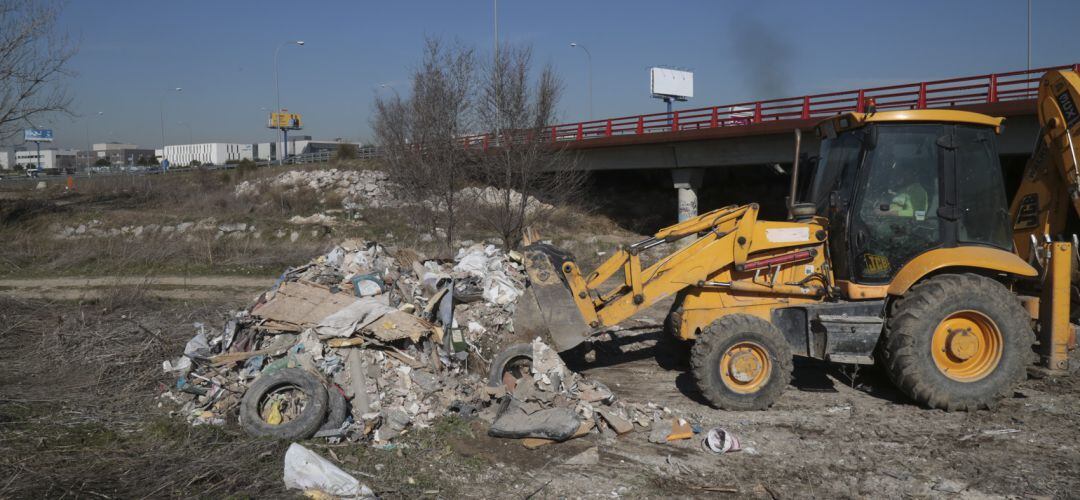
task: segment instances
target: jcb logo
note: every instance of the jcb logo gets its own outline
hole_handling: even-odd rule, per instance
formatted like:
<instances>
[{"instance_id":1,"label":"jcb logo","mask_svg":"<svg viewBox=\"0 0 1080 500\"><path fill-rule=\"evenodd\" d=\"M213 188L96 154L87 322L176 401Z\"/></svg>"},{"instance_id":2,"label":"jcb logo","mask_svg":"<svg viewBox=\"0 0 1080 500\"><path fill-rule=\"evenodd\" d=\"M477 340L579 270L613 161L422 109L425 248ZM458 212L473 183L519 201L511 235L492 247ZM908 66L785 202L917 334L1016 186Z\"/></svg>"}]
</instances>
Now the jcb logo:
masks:
<instances>
[{"instance_id":1,"label":"jcb logo","mask_svg":"<svg viewBox=\"0 0 1080 500\"><path fill-rule=\"evenodd\" d=\"M890 271L891 267L890 263L887 257L880 255L872 254L864 254L864 268L867 275L885 275Z\"/></svg>"},{"instance_id":2,"label":"jcb logo","mask_svg":"<svg viewBox=\"0 0 1080 500\"><path fill-rule=\"evenodd\" d=\"M1021 199L1014 224L1014 230L1030 229L1037 227L1038 223L1039 208L1038 197L1037 193L1031 193L1026 195Z\"/></svg>"}]
</instances>

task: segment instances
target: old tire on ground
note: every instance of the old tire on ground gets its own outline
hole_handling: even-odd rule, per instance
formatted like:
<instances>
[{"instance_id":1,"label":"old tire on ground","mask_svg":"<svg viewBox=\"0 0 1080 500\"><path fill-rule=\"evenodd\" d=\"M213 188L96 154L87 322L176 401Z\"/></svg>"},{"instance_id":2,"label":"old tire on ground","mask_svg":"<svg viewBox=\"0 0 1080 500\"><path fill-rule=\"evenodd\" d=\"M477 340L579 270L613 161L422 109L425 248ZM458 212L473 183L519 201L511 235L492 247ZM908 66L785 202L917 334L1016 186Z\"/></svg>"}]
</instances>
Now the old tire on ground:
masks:
<instances>
[{"instance_id":1,"label":"old tire on ground","mask_svg":"<svg viewBox=\"0 0 1080 500\"><path fill-rule=\"evenodd\" d=\"M519 379L527 373L527 369L531 367L533 354L532 345L523 343L511 345L499 353L492 361L489 372L489 380L488 385L492 387L498 387L504 385L503 375L509 371L512 376Z\"/></svg>"},{"instance_id":2,"label":"old tire on ground","mask_svg":"<svg viewBox=\"0 0 1080 500\"><path fill-rule=\"evenodd\" d=\"M971 410L988 407L1001 397L1009 394L1016 384L1025 379L1027 366L1033 361L1034 336L1026 312L1013 294L996 280L973 274L946 274L934 277L916 285L893 304L885 329L884 356L888 374L895 385L910 398L928 407L948 410Z\"/></svg>"},{"instance_id":3,"label":"old tire on ground","mask_svg":"<svg viewBox=\"0 0 1080 500\"><path fill-rule=\"evenodd\" d=\"M691 351L691 367L699 389L707 401L719 408L729 410L763 410L775 403L790 381L793 364L790 346L779 330L769 322L754 316L743 314L731 314L720 318L704 329L698 337Z\"/></svg>"},{"instance_id":4,"label":"old tire on ground","mask_svg":"<svg viewBox=\"0 0 1080 500\"><path fill-rule=\"evenodd\" d=\"M326 390L328 394L328 412L325 420L316 433L335 431L341 428L348 416L348 404L346 399L339 388L332 383Z\"/></svg>"},{"instance_id":5,"label":"old tire on ground","mask_svg":"<svg viewBox=\"0 0 1080 500\"><path fill-rule=\"evenodd\" d=\"M313 436L323 423L327 414L328 398L327 390L315 376L300 368L285 368L275 372L258 377L245 393L240 406L240 422L245 431L254 436L263 436L286 440L304 439ZM307 399L301 412L295 419L274 426L263 419L260 412L266 397L277 391L291 389L302 391Z\"/></svg>"}]
</instances>

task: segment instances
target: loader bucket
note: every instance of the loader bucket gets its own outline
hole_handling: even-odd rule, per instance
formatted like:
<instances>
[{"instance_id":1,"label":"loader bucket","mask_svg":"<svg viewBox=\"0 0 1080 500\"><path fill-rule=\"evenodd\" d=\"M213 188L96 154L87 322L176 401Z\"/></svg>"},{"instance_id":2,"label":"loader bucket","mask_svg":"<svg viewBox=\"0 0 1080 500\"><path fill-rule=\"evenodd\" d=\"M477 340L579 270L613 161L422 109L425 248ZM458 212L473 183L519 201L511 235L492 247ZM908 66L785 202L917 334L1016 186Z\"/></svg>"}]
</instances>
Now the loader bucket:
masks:
<instances>
[{"instance_id":1,"label":"loader bucket","mask_svg":"<svg viewBox=\"0 0 1080 500\"><path fill-rule=\"evenodd\" d=\"M525 248L524 260L529 282L524 295L518 302L513 319L515 333L531 339L539 336L553 345L557 351L562 352L573 348L589 337L591 330L577 306L560 270L564 262L573 260L572 256L550 245L542 244L534 244Z\"/></svg>"}]
</instances>

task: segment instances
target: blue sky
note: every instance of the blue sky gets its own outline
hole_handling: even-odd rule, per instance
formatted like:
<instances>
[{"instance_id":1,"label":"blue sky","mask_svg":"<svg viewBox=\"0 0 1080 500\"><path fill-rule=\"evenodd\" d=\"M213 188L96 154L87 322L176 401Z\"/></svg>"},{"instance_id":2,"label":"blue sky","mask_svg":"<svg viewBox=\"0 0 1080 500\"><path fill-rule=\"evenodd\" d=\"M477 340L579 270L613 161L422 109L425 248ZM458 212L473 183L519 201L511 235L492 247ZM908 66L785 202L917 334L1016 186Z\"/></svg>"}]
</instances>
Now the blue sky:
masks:
<instances>
[{"instance_id":1,"label":"blue sky","mask_svg":"<svg viewBox=\"0 0 1080 500\"><path fill-rule=\"evenodd\" d=\"M381 83L391 82L402 93L410 70L419 59L425 34L476 46L485 57L493 45L492 0L393 1L163 1L76 0L68 2L60 23L82 46L72 65L78 74L69 84L77 117L51 118L59 146L82 148L89 141L116 140L160 148L159 102L168 88L183 87L183 93L166 97L168 143L189 142L189 122L193 141L260 142L274 137L265 127L266 109L274 107L273 54L278 42L301 38L307 45L280 50L282 106L303 114L307 133L318 138L369 139L371 102ZM683 107L698 107L757 99L1019 69L1026 67L1026 0L810 1L667 1L503 0L499 2L499 31L502 42L532 44L538 63L553 62L565 84L560 121L587 119L586 54L568 46L572 40L587 46L593 55L594 114L597 118L661 111L663 103L649 98L647 68L655 64L689 68L695 72L695 98ZM1073 23L1080 18L1080 2L1073 0L1034 0L1032 54L1033 67L1080 62L1080 40Z\"/></svg>"}]
</instances>

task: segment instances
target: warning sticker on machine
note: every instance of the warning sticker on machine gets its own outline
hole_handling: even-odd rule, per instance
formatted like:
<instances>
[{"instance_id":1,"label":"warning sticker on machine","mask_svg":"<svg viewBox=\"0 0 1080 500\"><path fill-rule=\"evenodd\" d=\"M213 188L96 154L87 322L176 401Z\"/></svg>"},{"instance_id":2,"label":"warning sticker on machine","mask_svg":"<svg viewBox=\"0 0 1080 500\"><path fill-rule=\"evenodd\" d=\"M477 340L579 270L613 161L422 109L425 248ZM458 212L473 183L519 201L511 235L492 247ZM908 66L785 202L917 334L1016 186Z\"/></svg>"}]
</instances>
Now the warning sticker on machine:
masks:
<instances>
[{"instance_id":1,"label":"warning sticker on machine","mask_svg":"<svg viewBox=\"0 0 1080 500\"><path fill-rule=\"evenodd\" d=\"M809 231L809 227L800 227L798 228L772 228L766 229L765 234L767 240L774 243L799 242L809 241L810 237Z\"/></svg>"}]
</instances>

